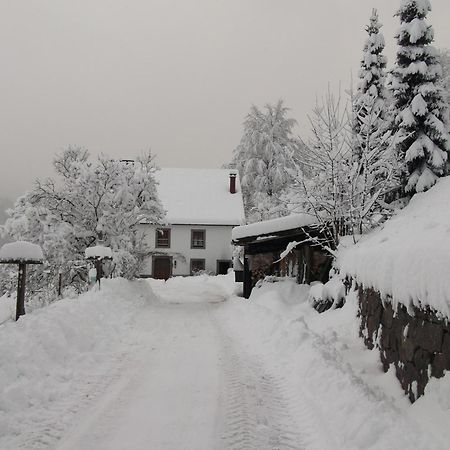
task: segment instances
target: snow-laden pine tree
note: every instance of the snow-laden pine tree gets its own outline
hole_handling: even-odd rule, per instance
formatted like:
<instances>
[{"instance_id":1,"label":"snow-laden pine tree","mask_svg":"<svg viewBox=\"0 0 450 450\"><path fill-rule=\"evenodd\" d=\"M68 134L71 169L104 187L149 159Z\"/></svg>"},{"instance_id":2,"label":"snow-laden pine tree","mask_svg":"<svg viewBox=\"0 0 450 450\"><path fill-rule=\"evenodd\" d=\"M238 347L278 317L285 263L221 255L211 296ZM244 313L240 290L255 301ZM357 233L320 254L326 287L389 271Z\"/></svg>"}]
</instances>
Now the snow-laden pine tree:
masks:
<instances>
[{"instance_id":1,"label":"snow-laden pine tree","mask_svg":"<svg viewBox=\"0 0 450 450\"><path fill-rule=\"evenodd\" d=\"M443 73L442 78L442 84L444 91L444 95L446 100L450 105L450 50L446 49L439 50L439 58Z\"/></svg>"},{"instance_id":2,"label":"snow-laden pine tree","mask_svg":"<svg viewBox=\"0 0 450 450\"><path fill-rule=\"evenodd\" d=\"M388 114L389 104L386 86L386 58L383 53L385 46L384 35L380 32L382 25L379 21L377 10L373 9L370 22L366 29L368 36L364 45L358 84L352 107L353 117L353 142L352 147L353 165L349 175L350 182L349 187L351 202L352 228L362 233L364 224L370 228L373 213L381 210L380 203L396 184L395 177L398 167L393 145Z\"/></svg>"},{"instance_id":3,"label":"snow-laden pine tree","mask_svg":"<svg viewBox=\"0 0 450 450\"><path fill-rule=\"evenodd\" d=\"M387 99L385 83L386 83L386 72L385 72L387 61L383 53L385 46L384 35L380 32L382 25L379 21L377 10L374 9L370 18L370 22L366 29L368 36L364 45L361 67L358 74L359 80L353 106L354 116L354 132L357 137L355 144L354 152L356 160L360 160L363 153L367 152L376 147L380 147L383 140L383 135L386 131L386 117Z\"/></svg>"},{"instance_id":4,"label":"snow-laden pine tree","mask_svg":"<svg viewBox=\"0 0 450 450\"><path fill-rule=\"evenodd\" d=\"M235 150L231 166L235 167L239 172L243 189L247 218L250 221L262 220L283 215L284 211L280 198L281 193L292 182L297 169L300 141L294 136L292 130L297 121L287 117L289 109L283 105L283 101L281 100L275 105L266 104L264 112L253 105L244 123L244 133L238 146Z\"/></svg>"},{"instance_id":5,"label":"snow-laden pine tree","mask_svg":"<svg viewBox=\"0 0 450 450\"><path fill-rule=\"evenodd\" d=\"M450 145L450 138L446 121L448 108L441 83L442 71L437 51L431 44L434 39L433 27L427 24L426 18L431 9L430 0L403 0L396 15L400 18L401 26L397 36L398 48L396 65L392 72L391 88L395 99L395 126L397 133L397 151L404 161L407 170L403 184L406 192L411 194L424 191L432 187L440 176L445 175Z\"/></svg>"},{"instance_id":6,"label":"snow-laden pine tree","mask_svg":"<svg viewBox=\"0 0 450 450\"><path fill-rule=\"evenodd\" d=\"M158 199L154 177L155 167L152 156L148 154L142 156L131 164L101 156L95 161L90 161L88 151L77 148L69 148L55 158L54 166L59 179L55 181L51 179L36 182L34 189L17 200L16 204L9 212L10 217L3 226L3 232L14 240L25 240L41 245L49 265L44 272L39 268L35 269L35 282L31 279L31 288L44 288L43 284L50 287L55 281L59 271L62 271L65 286L85 287L86 266L84 259L85 248L100 243L111 247L114 253L114 263L117 275L131 277L137 275L146 251L139 225L142 220L159 224L163 217L163 209Z\"/></svg>"}]
</instances>

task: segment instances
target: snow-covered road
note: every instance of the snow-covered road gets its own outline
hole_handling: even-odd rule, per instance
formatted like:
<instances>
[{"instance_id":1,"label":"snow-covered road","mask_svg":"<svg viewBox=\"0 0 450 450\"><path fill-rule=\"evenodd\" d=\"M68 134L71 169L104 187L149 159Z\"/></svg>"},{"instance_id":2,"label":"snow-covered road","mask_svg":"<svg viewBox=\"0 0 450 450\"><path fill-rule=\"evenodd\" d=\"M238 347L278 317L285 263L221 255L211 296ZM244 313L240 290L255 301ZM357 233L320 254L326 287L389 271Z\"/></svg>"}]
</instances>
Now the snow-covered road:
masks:
<instances>
[{"instance_id":1,"label":"snow-covered road","mask_svg":"<svg viewBox=\"0 0 450 450\"><path fill-rule=\"evenodd\" d=\"M264 284L255 290L250 302L232 295L235 285L230 276L218 277L173 278L167 282L147 281L106 280L101 292L92 291L74 299L65 299L27 315L18 322L7 322L0 327L0 449L117 450L273 450L446 449L450 435L447 424L450 419L450 379L434 380L426 397L410 405L393 374L383 374L377 352L365 349L358 335L355 300L350 295L344 308L319 315L307 302L309 288L290 281Z\"/></svg>"},{"instance_id":2,"label":"snow-covered road","mask_svg":"<svg viewBox=\"0 0 450 450\"><path fill-rule=\"evenodd\" d=\"M212 449L220 427L218 397L220 390L220 371L219 367L217 334L209 318L208 306L200 305L158 306L143 312L135 326L140 330L139 344L134 350L134 355L129 355L127 366L120 375L90 410L82 413L82 419L57 447L63 449L109 449Z\"/></svg>"},{"instance_id":3,"label":"snow-covered road","mask_svg":"<svg viewBox=\"0 0 450 450\"><path fill-rule=\"evenodd\" d=\"M219 318L226 295L216 284L185 283L182 290L163 284L153 286L161 300L161 305L144 310L135 324L136 344L120 375L94 403L74 420L74 425L56 447L61 450L178 449L206 450L221 449L300 449L304 438L290 414L290 406L281 383L265 366L263 358L253 355L244 354L242 345L231 337L221 324Z\"/></svg>"}]
</instances>

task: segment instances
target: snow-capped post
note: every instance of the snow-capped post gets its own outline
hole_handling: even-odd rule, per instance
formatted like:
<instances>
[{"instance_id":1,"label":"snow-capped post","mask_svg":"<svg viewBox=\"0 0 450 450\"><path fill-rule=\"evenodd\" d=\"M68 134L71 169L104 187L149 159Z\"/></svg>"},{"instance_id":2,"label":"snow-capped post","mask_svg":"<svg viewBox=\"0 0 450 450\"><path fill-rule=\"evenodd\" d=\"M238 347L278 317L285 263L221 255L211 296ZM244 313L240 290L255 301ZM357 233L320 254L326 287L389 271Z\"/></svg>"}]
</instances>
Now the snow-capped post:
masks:
<instances>
[{"instance_id":1,"label":"snow-capped post","mask_svg":"<svg viewBox=\"0 0 450 450\"><path fill-rule=\"evenodd\" d=\"M111 248L100 245L90 247L85 250L85 256L87 260L94 262L96 270L96 279L100 290L100 281L102 277L102 269L103 261L108 260L112 260L112 252Z\"/></svg>"},{"instance_id":2,"label":"snow-capped post","mask_svg":"<svg viewBox=\"0 0 450 450\"><path fill-rule=\"evenodd\" d=\"M5 244L0 248L0 264L18 264L18 281L16 305L16 316L15 320L17 321L21 315L25 315L25 299L26 277L26 264L42 264L44 259L41 247L38 245L23 241L19 241L11 243Z\"/></svg>"}]
</instances>

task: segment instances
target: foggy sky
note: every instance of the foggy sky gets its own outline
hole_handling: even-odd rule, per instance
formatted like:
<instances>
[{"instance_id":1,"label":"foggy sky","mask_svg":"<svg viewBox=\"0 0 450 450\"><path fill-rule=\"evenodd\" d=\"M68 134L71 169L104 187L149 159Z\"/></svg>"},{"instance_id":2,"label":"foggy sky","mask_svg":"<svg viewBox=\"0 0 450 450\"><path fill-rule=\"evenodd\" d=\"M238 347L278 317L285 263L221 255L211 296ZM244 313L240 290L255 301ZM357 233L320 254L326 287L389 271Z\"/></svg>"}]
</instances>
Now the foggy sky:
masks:
<instances>
[{"instance_id":1,"label":"foggy sky","mask_svg":"<svg viewBox=\"0 0 450 450\"><path fill-rule=\"evenodd\" d=\"M15 197L31 187L34 178L53 175L51 163L54 154L70 144L87 147L93 155L103 152L118 158L130 158L151 147L160 166L185 167L217 167L229 161L242 133L242 124L251 104L262 105L282 97L299 123L298 133L306 134L308 127L306 116L314 106L316 95L323 95L330 81L333 88L349 86L352 72L355 80L366 34L364 30L373 6L378 8L387 44L386 52L390 68L394 62L395 48L394 36L399 20L393 16L401 0L141 0L0 0L0 197ZM435 30L435 46L450 48L450 1L432 0L433 11L428 18Z\"/></svg>"}]
</instances>

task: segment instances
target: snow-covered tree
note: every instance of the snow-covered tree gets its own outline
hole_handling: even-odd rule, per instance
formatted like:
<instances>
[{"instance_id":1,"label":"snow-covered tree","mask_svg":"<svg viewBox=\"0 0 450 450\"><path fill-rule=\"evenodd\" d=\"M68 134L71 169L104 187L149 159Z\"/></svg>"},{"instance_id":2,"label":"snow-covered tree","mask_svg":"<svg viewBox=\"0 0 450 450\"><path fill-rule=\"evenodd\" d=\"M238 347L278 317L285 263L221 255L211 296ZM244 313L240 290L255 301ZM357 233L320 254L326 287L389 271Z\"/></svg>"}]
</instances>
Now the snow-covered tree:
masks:
<instances>
[{"instance_id":1,"label":"snow-covered tree","mask_svg":"<svg viewBox=\"0 0 450 450\"><path fill-rule=\"evenodd\" d=\"M76 285L86 279L86 266L84 262L84 252L87 247L100 243L112 247L116 272L120 276L132 277L136 275L146 251L138 225L143 220L158 223L163 219L163 211L157 196L156 185L153 175L156 169L151 154L143 155L131 164L115 160L102 155L94 162L90 162L88 151L77 148L69 148L55 158L54 166L59 179L38 180L33 190L17 200L3 229L4 233L16 240L25 240L41 245L49 265L40 275L40 284L43 280L44 273L54 281L59 271L64 273L64 285Z\"/></svg>"},{"instance_id":2,"label":"snow-covered tree","mask_svg":"<svg viewBox=\"0 0 450 450\"><path fill-rule=\"evenodd\" d=\"M296 181L300 194L298 198L301 202L298 209L309 212L314 215L319 223L331 224L330 237L336 247L340 236L348 233L348 214L350 210L349 194L348 190L352 156L351 135L347 107L342 101L341 94L337 97L328 90L327 94L321 103L317 103L310 118L312 137L301 157L302 163L305 168Z\"/></svg>"},{"instance_id":3,"label":"snow-covered tree","mask_svg":"<svg viewBox=\"0 0 450 450\"><path fill-rule=\"evenodd\" d=\"M439 58L442 69L442 84L446 101L450 104L450 50L446 49L439 50Z\"/></svg>"},{"instance_id":4,"label":"snow-covered tree","mask_svg":"<svg viewBox=\"0 0 450 450\"><path fill-rule=\"evenodd\" d=\"M354 132L357 139L353 150L356 160L360 160L363 153L369 151L375 147L380 147L379 142L383 139L383 135L386 131L386 118L387 98L385 85L386 79L386 74L385 72L387 60L383 53L385 46L385 42L384 37L380 30L382 25L379 21L377 10L373 9L369 24L366 28L368 37L364 45L363 56L361 62L361 67L359 73L359 80L353 106L354 118Z\"/></svg>"},{"instance_id":5,"label":"snow-covered tree","mask_svg":"<svg viewBox=\"0 0 450 450\"><path fill-rule=\"evenodd\" d=\"M426 21L426 16L431 10L430 0L402 0L400 8L396 15L400 18L401 26L397 36L398 48L396 65L392 72L391 88L395 99L395 126L397 133L397 150L405 162L406 172L403 183L406 192L412 194L430 189L439 177L445 174L450 142L446 120L448 116L448 105L445 100L441 81L442 73L437 51L431 44L434 38L433 28Z\"/></svg>"},{"instance_id":6,"label":"snow-covered tree","mask_svg":"<svg viewBox=\"0 0 450 450\"><path fill-rule=\"evenodd\" d=\"M352 108L353 138L352 147L353 165L349 174L350 184L349 188L351 203L352 227L357 229L359 233L363 232L363 224L370 225L370 219L374 212L382 210L380 204L388 193L397 187L396 177L399 171L399 167L394 149L394 142L390 130L390 121L388 116L389 104L386 86L386 58L383 54L385 43L376 9L373 9L369 24L366 28L368 36L364 46L358 85Z\"/></svg>"},{"instance_id":7,"label":"snow-covered tree","mask_svg":"<svg viewBox=\"0 0 450 450\"><path fill-rule=\"evenodd\" d=\"M293 128L296 123L294 119L287 117L289 109L284 106L281 100L275 105L267 104L264 112L253 105L244 123L244 132L239 145L235 150L231 165L238 169L241 178L247 215L247 219L251 221L262 220L283 215L283 206L280 200L280 196L284 189L292 183L297 167L300 142L293 134Z\"/></svg>"},{"instance_id":8,"label":"snow-covered tree","mask_svg":"<svg viewBox=\"0 0 450 450\"><path fill-rule=\"evenodd\" d=\"M369 126L371 121L376 122L380 117L379 110L367 111L361 124L366 138L358 141L363 152L358 160L354 161L355 135L348 111L348 103L342 100L342 95L335 96L329 89L322 101L317 103L310 118L312 136L307 146L301 153L301 161L304 168L299 174L295 183L296 192L290 197L290 207L298 212L307 212L315 216L317 223L329 236L327 245L336 248L341 236L359 234L373 227L377 222L390 214L385 211L390 207L385 204L384 196L393 183L394 167L391 158L389 132L381 136Z\"/></svg>"}]
</instances>

